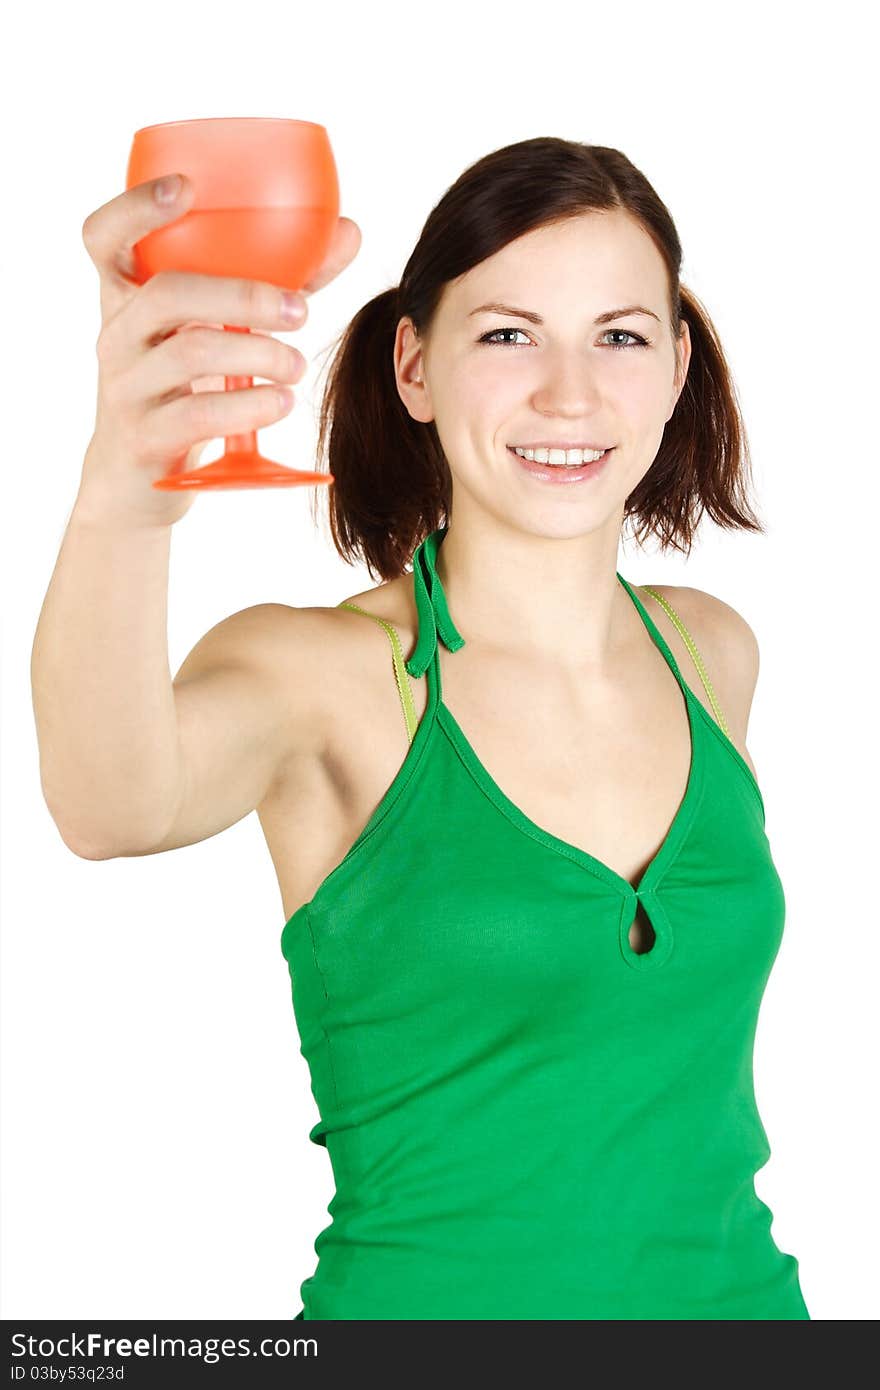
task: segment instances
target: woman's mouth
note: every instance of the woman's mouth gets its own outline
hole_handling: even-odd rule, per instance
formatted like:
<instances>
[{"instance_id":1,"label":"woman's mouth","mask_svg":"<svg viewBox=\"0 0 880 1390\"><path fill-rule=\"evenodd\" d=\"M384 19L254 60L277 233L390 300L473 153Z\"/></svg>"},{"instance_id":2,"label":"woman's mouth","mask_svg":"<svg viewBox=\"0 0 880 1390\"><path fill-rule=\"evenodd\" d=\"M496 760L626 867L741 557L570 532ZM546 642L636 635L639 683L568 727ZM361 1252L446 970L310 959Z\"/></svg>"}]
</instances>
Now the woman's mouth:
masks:
<instances>
[{"instance_id":1,"label":"woman's mouth","mask_svg":"<svg viewBox=\"0 0 880 1390\"><path fill-rule=\"evenodd\" d=\"M522 471L546 483L555 484L571 484L596 477L603 469L614 447L608 448L599 458L589 462L570 464L564 462L546 463L528 459L517 453L512 446L506 446L512 457Z\"/></svg>"}]
</instances>

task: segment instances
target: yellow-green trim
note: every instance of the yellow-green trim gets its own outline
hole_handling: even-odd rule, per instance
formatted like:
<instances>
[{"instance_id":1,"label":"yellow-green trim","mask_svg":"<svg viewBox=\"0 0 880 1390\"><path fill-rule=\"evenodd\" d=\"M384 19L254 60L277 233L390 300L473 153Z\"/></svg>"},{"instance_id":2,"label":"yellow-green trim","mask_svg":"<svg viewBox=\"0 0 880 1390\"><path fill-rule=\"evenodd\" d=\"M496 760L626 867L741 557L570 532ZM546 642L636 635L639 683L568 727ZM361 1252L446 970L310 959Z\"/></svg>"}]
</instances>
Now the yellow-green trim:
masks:
<instances>
[{"instance_id":1,"label":"yellow-green trim","mask_svg":"<svg viewBox=\"0 0 880 1390\"><path fill-rule=\"evenodd\" d=\"M405 668L405 660L397 631L393 625L353 603L344 601L336 606L346 608L372 618L384 628L391 642L395 678L403 709L409 742L412 743L418 724L417 717L408 675Z\"/></svg>"},{"instance_id":2,"label":"yellow-green trim","mask_svg":"<svg viewBox=\"0 0 880 1390\"><path fill-rule=\"evenodd\" d=\"M337 605L371 618L384 628L391 642L395 678L404 714L409 742L413 740L418 725L418 721L402 649L397 631L393 625L353 603L344 601ZM724 733L730 738L729 729L696 644L679 616L666 599L652 587L643 585L642 589L653 596L666 612L681 636L690 654L707 694L716 719Z\"/></svg>"},{"instance_id":3,"label":"yellow-green trim","mask_svg":"<svg viewBox=\"0 0 880 1390\"><path fill-rule=\"evenodd\" d=\"M666 599L650 586L642 585L643 590L652 595L662 606L679 632L691 656L709 698L715 717L726 736L730 737L729 730L697 647L681 619Z\"/></svg>"}]
</instances>

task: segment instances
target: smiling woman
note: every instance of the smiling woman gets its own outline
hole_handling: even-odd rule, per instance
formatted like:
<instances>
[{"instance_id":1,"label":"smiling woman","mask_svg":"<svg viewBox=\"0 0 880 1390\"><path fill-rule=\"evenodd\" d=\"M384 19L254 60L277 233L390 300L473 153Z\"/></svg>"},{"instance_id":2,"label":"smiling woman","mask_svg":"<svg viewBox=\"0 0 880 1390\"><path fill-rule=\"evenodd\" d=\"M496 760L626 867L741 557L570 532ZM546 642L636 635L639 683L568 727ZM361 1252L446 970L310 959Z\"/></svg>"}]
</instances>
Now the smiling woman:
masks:
<instances>
[{"instance_id":1,"label":"smiling woman","mask_svg":"<svg viewBox=\"0 0 880 1390\"><path fill-rule=\"evenodd\" d=\"M764 529L748 498L751 466L744 422L717 331L696 295L679 280L682 246L668 211L642 173L618 150L546 137L520 142L489 154L465 171L433 209L397 286L378 294L355 315L337 344L320 411L319 454L336 481L327 498L332 539L343 558L362 561L373 575L389 580L403 575L419 539L451 516L453 479L482 447L482 459L467 483L489 476L486 448L536 441L629 445L621 535L689 554L698 520L705 514L719 527L759 532ZM618 382L603 415L559 373L576 372L590 363L587 383ZM473 398L481 414L464 424L461 411ZM481 405L499 391L497 410L485 416ZM521 322L479 324L493 317Z\"/></svg>"},{"instance_id":2,"label":"smiling woman","mask_svg":"<svg viewBox=\"0 0 880 1390\"><path fill-rule=\"evenodd\" d=\"M633 584L617 567L625 529L687 553L703 513L723 528L761 530L743 495L748 456L729 372L711 321L680 281L681 246L666 206L621 151L542 137L498 150L465 171L432 210L400 282L362 308L343 335L322 400L321 437L336 484L326 491L334 544L384 581L327 609L264 604L222 621L195 646L169 689L166 670L167 536L82 521L60 569L70 589L70 555L91 555L90 583L80 562L78 625L91 621L92 684L71 702L59 642L39 684L74 817L93 857L156 852L205 838L256 809L279 877L286 917L280 942L318 1117L308 1136L327 1150L336 1186L314 1271L300 1283L301 1319L807 1320L796 1257L777 1246L753 1179L771 1153L754 1094L752 1049L760 1003L784 930L785 898L766 832L764 799L744 744L758 661L754 633L732 608L695 588ZM88 708L87 748L63 734L69 705ZM151 639L133 637L129 612L152 595ZM107 607L93 614L113 570L117 624L108 641ZM116 777L116 801L93 794L100 774Z\"/></svg>"},{"instance_id":3,"label":"smiling woman","mask_svg":"<svg viewBox=\"0 0 880 1390\"><path fill-rule=\"evenodd\" d=\"M751 1052L758 1006L784 930L784 896L766 835L764 799L744 742L758 664L754 633L732 607L695 588L631 584L615 567L624 529L687 553L703 512L723 528L762 529L744 496L749 457L730 375L711 321L679 279L681 248L667 208L620 151L543 138L499 149L467 170L433 209L396 289L375 297L343 334L324 395L320 442L337 483L327 496L334 544L386 582L342 602L327 650L338 692L327 752L338 784L347 786L332 849L315 857L307 890L292 894L281 939L302 1046L320 1116L309 1137L329 1150L336 1184L332 1221L315 1239L318 1267L301 1285L302 1318L808 1319L795 1257L777 1247L752 1178L770 1154L754 1095ZM386 630L404 724L366 636L349 662L364 616Z\"/></svg>"}]
</instances>

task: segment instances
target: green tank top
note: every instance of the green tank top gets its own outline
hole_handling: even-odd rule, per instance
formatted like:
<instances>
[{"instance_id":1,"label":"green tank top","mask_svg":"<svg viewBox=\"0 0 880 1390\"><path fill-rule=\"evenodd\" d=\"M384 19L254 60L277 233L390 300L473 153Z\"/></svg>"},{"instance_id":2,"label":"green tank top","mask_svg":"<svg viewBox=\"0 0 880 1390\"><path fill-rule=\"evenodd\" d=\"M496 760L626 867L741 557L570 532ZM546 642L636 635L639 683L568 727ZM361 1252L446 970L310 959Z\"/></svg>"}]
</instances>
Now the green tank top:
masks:
<instances>
[{"instance_id":1,"label":"green tank top","mask_svg":"<svg viewBox=\"0 0 880 1390\"><path fill-rule=\"evenodd\" d=\"M794 1256L779 1250L771 1235L772 1214L752 1181L771 1153L753 1091L753 1042L762 995L781 941L786 903L766 835L763 797L746 761L685 682L672 652L629 583L616 574L683 691L691 737L690 779L667 836L635 886L598 859L535 824L493 781L442 698L438 641L452 654L463 646L434 565L445 527L423 540L412 561L419 636L407 662L390 624L395 668L412 741L403 764L352 847L282 930L281 949L289 968L295 1019L319 1117L308 1137L329 1152L335 1187L328 1224L314 1240L317 1268L300 1286L301 1319L808 1319ZM651 950L635 952L628 933L640 905L654 932ZM428 674L427 708L418 723L407 678Z\"/></svg>"}]
</instances>

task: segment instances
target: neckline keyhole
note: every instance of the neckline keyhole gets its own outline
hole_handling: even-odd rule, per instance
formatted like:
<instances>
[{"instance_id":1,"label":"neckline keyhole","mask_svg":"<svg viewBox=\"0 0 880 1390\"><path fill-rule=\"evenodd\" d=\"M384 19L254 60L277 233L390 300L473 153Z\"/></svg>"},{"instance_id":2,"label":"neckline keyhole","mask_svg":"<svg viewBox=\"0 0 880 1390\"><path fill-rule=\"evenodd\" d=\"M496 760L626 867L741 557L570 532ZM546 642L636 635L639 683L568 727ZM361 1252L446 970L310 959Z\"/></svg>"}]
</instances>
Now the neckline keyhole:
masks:
<instances>
[{"instance_id":1,"label":"neckline keyhole","mask_svg":"<svg viewBox=\"0 0 880 1390\"><path fill-rule=\"evenodd\" d=\"M635 915L628 930L628 939L630 947L634 953L641 955L647 954L653 949L656 939L655 931L646 913L642 902L638 900Z\"/></svg>"}]
</instances>

